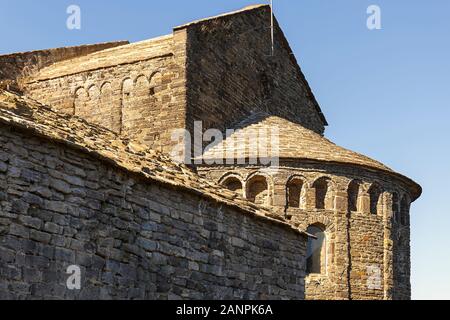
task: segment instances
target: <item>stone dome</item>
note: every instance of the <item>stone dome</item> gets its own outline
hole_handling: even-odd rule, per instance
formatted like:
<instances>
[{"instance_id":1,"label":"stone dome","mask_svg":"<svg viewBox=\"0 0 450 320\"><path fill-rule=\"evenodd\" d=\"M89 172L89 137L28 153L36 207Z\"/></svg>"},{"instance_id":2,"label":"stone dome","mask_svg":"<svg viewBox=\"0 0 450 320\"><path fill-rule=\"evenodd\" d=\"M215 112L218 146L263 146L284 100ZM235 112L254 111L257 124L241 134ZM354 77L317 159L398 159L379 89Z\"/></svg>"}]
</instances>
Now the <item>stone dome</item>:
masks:
<instances>
[{"instance_id":1,"label":"stone dome","mask_svg":"<svg viewBox=\"0 0 450 320\"><path fill-rule=\"evenodd\" d=\"M231 158L238 159L242 158L247 159L257 154L259 158L263 157L285 159L291 159L318 162L334 163L364 167L370 170L382 171L401 179L409 185L415 198L421 195L421 187L410 179L396 172L380 162L353 151L340 147L323 136L283 118L258 112L237 125L235 131L217 144L207 147L202 157L203 161L208 161Z\"/></svg>"}]
</instances>

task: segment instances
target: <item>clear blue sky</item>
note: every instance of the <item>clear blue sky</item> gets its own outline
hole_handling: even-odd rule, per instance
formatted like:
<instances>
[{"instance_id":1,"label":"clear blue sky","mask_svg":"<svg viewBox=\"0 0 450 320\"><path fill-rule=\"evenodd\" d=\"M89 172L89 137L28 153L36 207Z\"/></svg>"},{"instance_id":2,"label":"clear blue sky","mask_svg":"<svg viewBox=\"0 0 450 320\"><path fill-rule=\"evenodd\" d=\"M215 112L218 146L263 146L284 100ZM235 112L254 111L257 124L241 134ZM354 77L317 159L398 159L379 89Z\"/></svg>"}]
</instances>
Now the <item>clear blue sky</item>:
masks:
<instances>
[{"instance_id":1,"label":"clear blue sky","mask_svg":"<svg viewBox=\"0 0 450 320\"><path fill-rule=\"evenodd\" d=\"M277 17L330 124L325 135L340 145L370 156L413 178L423 186L424 194L412 207L412 278L413 298L450 298L450 207L447 203L450 199L450 126L448 122L450 114L450 0L371 0L345 0L340 1L318 0L275 0ZM247 0L197 0L135 1L78 0L14 1L0 0L0 54L12 52L125 39L133 42L172 32L171 27L196 19L236 9L256 2ZM82 12L82 30L70 32L66 27L66 7L71 4L80 5ZM380 5L382 12L382 30L369 31L366 26L366 8L372 4Z\"/></svg>"}]
</instances>

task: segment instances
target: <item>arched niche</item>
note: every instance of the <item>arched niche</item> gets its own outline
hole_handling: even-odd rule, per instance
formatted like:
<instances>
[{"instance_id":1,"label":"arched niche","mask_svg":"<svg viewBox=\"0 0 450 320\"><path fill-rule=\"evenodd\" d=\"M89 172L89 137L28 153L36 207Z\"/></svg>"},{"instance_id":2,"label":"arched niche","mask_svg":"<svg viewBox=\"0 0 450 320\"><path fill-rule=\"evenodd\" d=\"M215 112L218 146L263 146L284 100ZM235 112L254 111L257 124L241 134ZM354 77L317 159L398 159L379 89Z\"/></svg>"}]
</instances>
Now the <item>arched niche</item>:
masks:
<instances>
[{"instance_id":1,"label":"arched niche","mask_svg":"<svg viewBox=\"0 0 450 320\"><path fill-rule=\"evenodd\" d=\"M246 195L248 200L260 205L269 205L269 185L266 177L262 175L255 175L249 179L246 184Z\"/></svg>"}]
</instances>

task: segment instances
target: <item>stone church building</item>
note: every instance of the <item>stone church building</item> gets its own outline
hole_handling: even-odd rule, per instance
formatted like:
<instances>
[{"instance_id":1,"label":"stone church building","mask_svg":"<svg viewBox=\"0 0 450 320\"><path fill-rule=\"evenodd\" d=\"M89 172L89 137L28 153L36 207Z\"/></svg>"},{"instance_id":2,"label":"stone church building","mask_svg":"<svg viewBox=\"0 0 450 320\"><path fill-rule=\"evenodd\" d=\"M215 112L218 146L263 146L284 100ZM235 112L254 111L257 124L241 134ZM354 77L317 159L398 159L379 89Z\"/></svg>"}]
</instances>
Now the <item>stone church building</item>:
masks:
<instances>
[{"instance_id":1,"label":"stone church building","mask_svg":"<svg viewBox=\"0 0 450 320\"><path fill-rule=\"evenodd\" d=\"M327 122L276 20L274 24L274 51L271 50L270 6L261 5L175 27L170 35L135 43L118 42L0 55L0 299L410 299L410 205L421 195L421 187L412 180L369 158L337 146L323 136ZM212 129L222 132L232 129L222 140L194 142L174 139L174 131L182 129L192 137L199 136L197 123L201 123L200 136ZM262 157L253 162L254 132L271 132L270 140L277 144L260 151L268 158L276 159L276 166ZM172 151L177 148L187 162L183 163L174 160Z\"/></svg>"}]
</instances>

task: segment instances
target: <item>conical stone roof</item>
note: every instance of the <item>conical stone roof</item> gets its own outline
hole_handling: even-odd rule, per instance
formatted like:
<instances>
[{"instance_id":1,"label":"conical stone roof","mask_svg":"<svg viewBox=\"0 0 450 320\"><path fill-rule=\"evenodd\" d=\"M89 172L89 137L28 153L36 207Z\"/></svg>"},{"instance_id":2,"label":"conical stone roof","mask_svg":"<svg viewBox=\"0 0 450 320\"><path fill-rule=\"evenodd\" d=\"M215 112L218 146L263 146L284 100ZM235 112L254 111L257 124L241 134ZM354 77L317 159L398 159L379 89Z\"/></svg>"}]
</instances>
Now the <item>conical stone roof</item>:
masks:
<instances>
[{"instance_id":1,"label":"conical stone roof","mask_svg":"<svg viewBox=\"0 0 450 320\"><path fill-rule=\"evenodd\" d=\"M321 135L283 118L261 113L253 115L237 125L234 132L221 141L206 150L201 158L207 163L214 160L239 159L248 159L253 157L266 158L292 159L360 166L370 169L384 172L395 175L414 187L414 194L420 194L420 186L408 178L399 174L380 162L358 153L344 148L337 145Z\"/></svg>"}]
</instances>

